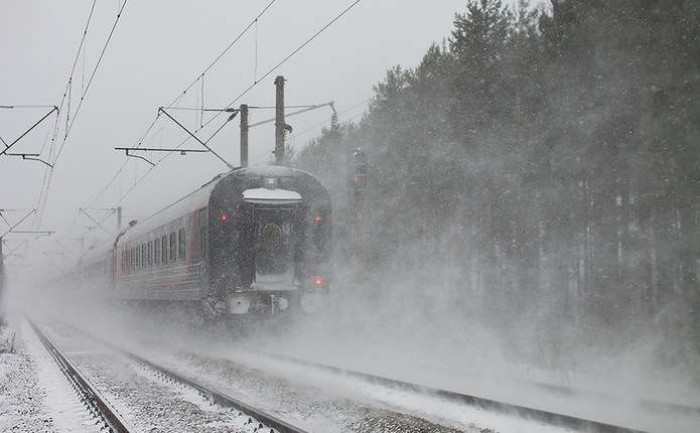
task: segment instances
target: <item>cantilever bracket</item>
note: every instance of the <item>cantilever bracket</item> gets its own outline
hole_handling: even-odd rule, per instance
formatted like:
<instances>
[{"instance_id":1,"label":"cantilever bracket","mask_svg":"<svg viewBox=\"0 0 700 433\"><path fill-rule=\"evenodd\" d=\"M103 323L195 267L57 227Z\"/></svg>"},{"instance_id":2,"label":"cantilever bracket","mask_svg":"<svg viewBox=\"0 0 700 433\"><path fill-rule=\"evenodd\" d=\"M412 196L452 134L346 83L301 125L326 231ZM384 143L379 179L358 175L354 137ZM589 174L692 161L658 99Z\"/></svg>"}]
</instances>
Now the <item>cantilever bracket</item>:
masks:
<instances>
[{"instance_id":1,"label":"cantilever bracket","mask_svg":"<svg viewBox=\"0 0 700 433\"><path fill-rule=\"evenodd\" d=\"M7 153L4 155L11 156L18 156L22 157L23 160L29 160L41 162L49 167L53 168L53 165L48 162L43 160L37 157L41 154L27 153Z\"/></svg>"},{"instance_id":2,"label":"cantilever bracket","mask_svg":"<svg viewBox=\"0 0 700 433\"><path fill-rule=\"evenodd\" d=\"M153 166L155 165L154 163L142 156L129 153L136 151L159 152L178 152L182 155L186 155L188 153L206 153L210 151L202 149L189 149L167 148L143 148L129 147L131 148L123 147L115 147L114 150L124 150L127 156L142 159L147 162Z\"/></svg>"},{"instance_id":3,"label":"cantilever bracket","mask_svg":"<svg viewBox=\"0 0 700 433\"><path fill-rule=\"evenodd\" d=\"M131 150L135 150L137 149L127 148L114 148L117 150L124 150L127 157L132 157L144 160L146 162L152 166L153 166L157 165L146 158L140 155L131 154L129 153Z\"/></svg>"},{"instance_id":4,"label":"cantilever bracket","mask_svg":"<svg viewBox=\"0 0 700 433\"><path fill-rule=\"evenodd\" d=\"M27 129L17 138L8 145L4 140L2 140L4 145L6 146L4 150L0 151L0 155L6 154L8 150L23 138L30 132L40 124L55 111L55 112L59 113L59 107L53 105L53 108L40 119ZM1 108L15 108L12 106L4 106Z\"/></svg>"},{"instance_id":5,"label":"cantilever bracket","mask_svg":"<svg viewBox=\"0 0 700 433\"><path fill-rule=\"evenodd\" d=\"M206 143L203 141L166 111L164 107L159 107L158 113L163 113L195 140L226 165L229 169L233 170L234 166L230 164L227 160L222 157L206 144L213 136L208 139ZM238 111L232 111L235 113L230 116L225 124L234 118Z\"/></svg>"}]
</instances>

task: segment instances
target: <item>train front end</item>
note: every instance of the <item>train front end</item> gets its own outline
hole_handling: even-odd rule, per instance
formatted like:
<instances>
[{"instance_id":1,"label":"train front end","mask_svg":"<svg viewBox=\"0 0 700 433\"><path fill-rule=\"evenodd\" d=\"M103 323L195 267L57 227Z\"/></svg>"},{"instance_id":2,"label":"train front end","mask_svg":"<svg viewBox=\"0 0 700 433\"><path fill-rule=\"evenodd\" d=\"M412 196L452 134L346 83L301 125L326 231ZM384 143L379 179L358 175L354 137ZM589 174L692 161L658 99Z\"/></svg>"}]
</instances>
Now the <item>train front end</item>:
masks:
<instances>
[{"instance_id":1,"label":"train front end","mask_svg":"<svg viewBox=\"0 0 700 433\"><path fill-rule=\"evenodd\" d=\"M229 315L278 315L293 312L314 313L324 308L329 288L331 244L331 206L328 193L319 181L306 172L284 167L265 167L253 169L239 169L222 178L212 193L209 206L209 278L212 293L217 300L218 310L224 310Z\"/></svg>"}]
</instances>

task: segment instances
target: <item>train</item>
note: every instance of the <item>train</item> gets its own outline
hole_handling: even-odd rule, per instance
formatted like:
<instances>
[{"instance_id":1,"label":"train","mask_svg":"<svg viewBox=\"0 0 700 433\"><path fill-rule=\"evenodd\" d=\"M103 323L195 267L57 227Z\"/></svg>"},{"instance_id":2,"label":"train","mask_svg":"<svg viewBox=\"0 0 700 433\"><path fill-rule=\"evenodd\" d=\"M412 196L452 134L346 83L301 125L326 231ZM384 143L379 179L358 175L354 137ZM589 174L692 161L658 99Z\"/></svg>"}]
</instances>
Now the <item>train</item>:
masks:
<instances>
[{"instance_id":1,"label":"train","mask_svg":"<svg viewBox=\"0 0 700 433\"><path fill-rule=\"evenodd\" d=\"M80 262L81 279L91 285L104 285L111 296L128 301L145 301L157 303L174 303L195 308L208 318L220 318L229 316L276 315L285 312L315 313L324 307L329 292L331 279L332 215L330 195L321 182L309 173L298 169L279 166L241 167L219 175L196 190L141 221L132 220L115 238L108 249L94 251Z\"/></svg>"}]
</instances>

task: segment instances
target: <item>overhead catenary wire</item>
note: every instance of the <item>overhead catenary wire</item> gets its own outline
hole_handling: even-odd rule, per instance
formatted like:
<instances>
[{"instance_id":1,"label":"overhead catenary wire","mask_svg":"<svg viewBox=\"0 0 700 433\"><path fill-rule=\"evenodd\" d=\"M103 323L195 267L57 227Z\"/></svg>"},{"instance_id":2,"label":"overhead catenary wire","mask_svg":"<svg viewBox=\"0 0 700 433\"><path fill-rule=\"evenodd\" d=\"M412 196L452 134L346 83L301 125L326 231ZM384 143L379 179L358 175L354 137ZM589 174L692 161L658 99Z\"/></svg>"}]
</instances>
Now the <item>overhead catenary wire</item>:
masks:
<instances>
[{"instance_id":1,"label":"overhead catenary wire","mask_svg":"<svg viewBox=\"0 0 700 433\"><path fill-rule=\"evenodd\" d=\"M260 78L256 80L226 105L224 109L230 108L237 102L246 95L262 81L287 62L341 18L362 1L360 0L355 0L322 27L310 36L301 44L289 54L274 65L263 74ZM136 181L117 201L114 206L121 204L150 173L161 163L176 151L165 153L163 157L156 161L154 165L148 168ZM199 132L220 116L225 111L220 111L210 119L200 128L194 132ZM228 122L226 122L218 129L204 142L207 143L219 133ZM174 148L177 149L190 140L190 137L186 137ZM197 83L197 79L180 95L181 96L193 86ZM272 0L265 10L274 2ZM168 106L165 108L172 108Z\"/></svg>"},{"instance_id":2,"label":"overhead catenary wire","mask_svg":"<svg viewBox=\"0 0 700 433\"><path fill-rule=\"evenodd\" d=\"M271 0L253 20L245 27L221 53L199 74L196 79L192 81L190 85L188 85L182 93L183 94L187 93L192 87L196 85L200 78L206 74L243 36L247 33L268 10L277 0ZM172 108L169 104L164 108Z\"/></svg>"},{"instance_id":3,"label":"overhead catenary wire","mask_svg":"<svg viewBox=\"0 0 700 433\"><path fill-rule=\"evenodd\" d=\"M273 73L275 70L284 64L332 25L349 12L354 7L362 1L356 0L347 7L317 31L308 38L288 55L276 64L252 84L225 106L224 110L232 107L238 101L247 94L263 80ZM116 202L115 206L119 205L153 170L156 167L175 152L175 151L166 154L147 170L123 196ZM225 111L221 110L204 124L205 127L218 117ZM223 129L223 125L204 142L207 143ZM185 144L190 138L186 137L174 148L176 149ZM202 128L194 132L199 132Z\"/></svg>"},{"instance_id":4,"label":"overhead catenary wire","mask_svg":"<svg viewBox=\"0 0 700 433\"><path fill-rule=\"evenodd\" d=\"M177 108L175 105L201 80L203 80L204 75L210 71L230 49L234 47L239 41L250 29L253 25L257 25L258 20L266 13L277 0L270 0L267 4L233 40L206 66L202 72L198 74L196 78L165 107L171 109ZM98 200L108 191L111 185L127 166L129 161L128 158L117 171L105 187L103 187L97 195L91 200L90 205L94 204ZM157 113L137 142L135 146L139 147L148 136L160 118L160 110ZM207 125L200 123L200 127L198 131ZM203 82L202 85L202 107L203 105Z\"/></svg>"},{"instance_id":5,"label":"overhead catenary wire","mask_svg":"<svg viewBox=\"0 0 700 433\"><path fill-rule=\"evenodd\" d=\"M66 114L67 124L65 133L55 157L51 160L55 138L52 141L49 152L49 161L51 166L46 169L37 205L38 212L37 215L37 226L41 225L52 181L54 168L58 161L84 102L86 96L89 90L114 34L128 0L125 0L121 5L106 41L102 49L86 85L82 92L76 109L69 124L68 119L71 113ZM96 0L94 0L92 4L84 32L70 72L68 82L59 109L63 107L68 93L71 91L73 79L76 67L83 49L92 17L95 9ZM57 124L54 132L58 132Z\"/></svg>"},{"instance_id":6,"label":"overhead catenary wire","mask_svg":"<svg viewBox=\"0 0 700 433\"><path fill-rule=\"evenodd\" d=\"M102 48L101 52L88 80L84 90L81 94L77 107L73 115L73 117L66 131L65 136L66 137L62 142L55 159L53 163L55 165L59 157L76 120L85 99L102 61L122 15L125 8L129 0L125 0L122 4L120 9L116 16L116 17L106 41Z\"/></svg>"},{"instance_id":7,"label":"overhead catenary wire","mask_svg":"<svg viewBox=\"0 0 700 433\"><path fill-rule=\"evenodd\" d=\"M371 99L367 98L353 105L348 108L337 113L339 120L341 116L367 103ZM297 138L309 132L314 130L320 126L326 124L329 120L324 120L313 125L299 132L294 134ZM362 112L349 118L344 121L348 122L358 117L362 116L365 112Z\"/></svg>"},{"instance_id":8,"label":"overhead catenary wire","mask_svg":"<svg viewBox=\"0 0 700 433\"><path fill-rule=\"evenodd\" d=\"M317 31L308 38L288 55L272 67L256 81L237 96L220 111L203 125L205 127L222 114L225 110L230 108L243 97L247 94L263 80L273 73L277 69L284 64L332 25L351 10L356 5L362 1L360 0L356 0L347 7ZM177 148L181 146L190 139L187 138L176 147ZM166 154L161 160L161 161L168 157L171 154ZM199 128L196 132L197 132L204 128Z\"/></svg>"},{"instance_id":9,"label":"overhead catenary wire","mask_svg":"<svg viewBox=\"0 0 700 433\"><path fill-rule=\"evenodd\" d=\"M231 108L214 108L176 107L172 107L168 110L183 111L194 111L217 112L231 110ZM309 104L307 105L285 105L284 109L312 108L316 108L320 105L313 105ZM271 106L250 106L249 104L248 109L250 110L259 109L263 110L274 109L277 107Z\"/></svg>"}]
</instances>

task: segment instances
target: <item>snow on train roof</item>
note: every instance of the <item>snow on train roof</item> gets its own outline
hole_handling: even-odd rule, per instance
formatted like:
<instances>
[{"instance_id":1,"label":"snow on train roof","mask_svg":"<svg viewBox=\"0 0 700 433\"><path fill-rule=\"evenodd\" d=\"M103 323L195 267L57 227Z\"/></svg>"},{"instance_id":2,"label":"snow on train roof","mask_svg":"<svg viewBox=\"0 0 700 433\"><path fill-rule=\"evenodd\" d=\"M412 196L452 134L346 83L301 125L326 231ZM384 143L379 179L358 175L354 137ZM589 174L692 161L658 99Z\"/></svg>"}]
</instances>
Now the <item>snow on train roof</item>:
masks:
<instances>
[{"instance_id":1,"label":"snow on train roof","mask_svg":"<svg viewBox=\"0 0 700 433\"><path fill-rule=\"evenodd\" d=\"M131 240L151 231L195 209L206 207L211 193L221 179L234 172L244 170L255 176L266 177L278 177L297 176L300 172L307 173L300 170L288 167L276 166L253 166L247 168L239 167L230 172L221 173L213 178L203 186L157 212L138 222L132 229L128 230L120 240L120 242ZM295 201L301 199L300 195Z\"/></svg>"},{"instance_id":2,"label":"snow on train roof","mask_svg":"<svg viewBox=\"0 0 700 433\"><path fill-rule=\"evenodd\" d=\"M256 188L243 191L244 200L255 203L292 202L299 201L303 198L298 192L281 189Z\"/></svg>"},{"instance_id":3,"label":"snow on train roof","mask_svg":"<svg viewBox=\"0 0 700 433\"><path fill-rule=\"evenodd\" d=\"M288 167L267 165L263 166L261 165L259 166L253 166L248 168L248 172L252 174L264 177L267 176L272 177L276 177L293 176L297 173L303 171Z\"/></svg>"}]
</instances>

